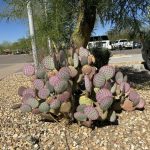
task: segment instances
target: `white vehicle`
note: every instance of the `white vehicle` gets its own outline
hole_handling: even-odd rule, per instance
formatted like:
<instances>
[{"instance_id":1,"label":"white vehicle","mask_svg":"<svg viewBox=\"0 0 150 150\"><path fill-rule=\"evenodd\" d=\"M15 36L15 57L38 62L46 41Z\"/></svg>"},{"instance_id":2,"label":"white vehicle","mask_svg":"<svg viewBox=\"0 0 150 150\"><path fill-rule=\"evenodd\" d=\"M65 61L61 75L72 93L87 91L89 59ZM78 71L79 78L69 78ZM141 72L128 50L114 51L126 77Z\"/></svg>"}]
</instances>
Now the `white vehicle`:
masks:
<instances>
[{"instance_id":1,"label":"white vehicle","mask_svg":"<svg viewBox=\"0 0 150 150\"><path fill-rule=\"evenodd\" d=\"M111 50L112 48L110 40L109 41L107 36L94 36L92 37L91 38L87 46L87 49L92 48L96 48L97 47L98 48L102 48L100 47Z\"/></svg>"},{"instance_id":2,"label":"white vehicle","mask_svg":"<svg viewBox=\"0 0 150 150\"><path fill-rule=\"evenodd\" d=\"M112 45L113 49L122 49L129 48L133 48L133 41L130 41L130 42L126 39L122 39L115 41Z\"/></svg>"}]
</instances>

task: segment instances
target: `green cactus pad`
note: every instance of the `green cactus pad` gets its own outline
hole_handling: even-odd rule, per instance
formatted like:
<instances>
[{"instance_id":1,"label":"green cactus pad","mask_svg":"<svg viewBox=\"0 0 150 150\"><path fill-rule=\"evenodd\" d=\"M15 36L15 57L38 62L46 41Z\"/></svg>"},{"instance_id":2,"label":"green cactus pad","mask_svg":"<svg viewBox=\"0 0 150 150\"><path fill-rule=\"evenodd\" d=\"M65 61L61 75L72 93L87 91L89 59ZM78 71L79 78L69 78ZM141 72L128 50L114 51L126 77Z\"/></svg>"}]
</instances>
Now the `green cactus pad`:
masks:
<instances>
[{"instance_id":1,"label":"green cactus pad","mask_svg":"<svg viewBox=\"0 0 150 150\"><path fill-rule=\"evenodd\" d=\"M127 82L128 80L128 78L126 74L123 79L124 82Z\"/></svg>"},{"instance_id":2,"label":"green cactus pad","mask_svg":"<svg viewBox=\"0 0 150 150\"><path fill-rule=\"evenodd\" d=\"M100 103L100 108L105 111L109 109L113 102L113 98L109 96L106 97L98 101L99 105Z\"/></svg>"},{"instance_id":3,"label":"green cactus pad","mask_svg":"<svg viewBox=\"0 0 150 150\"><path fill-rule=\"evenodd\" d=\"M117 118L116 113L114 110L111 115L109 120L111 121L109 122L115 122Z\"/></svg>"},{"instance_id":4,"label":"green cactus pad","mask_svg":"<svg viewBox=\"0 0 150 150\"><path fill-rule=\"evenodd\" d=\"M115 82L114 84L111 88L111 93L114 94L115 93L117 88L117 84Z\"/></svg>"},{"instance_id":5,"label":"green cactus pad","mask_svg":"<svg viewBox=\"0 0 150 150\"><path fill-rule=\"evenodd\" d=\"M88 65L88 57L84 56L82 56L81 58L81 62L80 60L82 66L86 65L87 63Z\"/></svg>"},{"instance_id":6,"label":"green cactus pad","mask_svg":"<svg viewBox=\"0 0 150 150\"><path fill-rule=\"evenodd\" d=\"M74 67L77 68L79 64L79 58L77 53L74 53L73 58Z\"/></svg>"},{"instance_id":7,"label":"green cactus pad","mask_svg":"<svg viewBox=\"0 0 150 150\"><path fill-rule=\"evenodd\" d=\"M49 95L50 93L49 89L45 88L43 88L39 90L38 93L38 97L42 99L46 99Z\"/></svg>"},{"instance_id":8,"label":"green cactus pad","mask_svg":"<svg viewBox=\"0 0 150 150\"><path fill-rule=\"evenodd\" d=\"M84 108L87 106L85 104L81 104L80 106L79 104L76 110L78 112L82 112L83 114L84 110Z\"/></svg>"},{"instance_id":9,"label":"green cactus pad","mask_svg":"<svg viewBox=\"0 0 150 150\"><path fill-rule=\"evenodd\" d=\"M33 82L33 86L34 84L35 89L39 90L43 88L44 87L44 83L42 79L35 79Z\"/></svg>"},{"instance_id":10,"label":"green cactus pad","mask_svg":"<svg viewBox=\"0 0 150 150\"><path fill-rule=\"evenodd\" d=\"M123 77L122 71L121 73L120 71L116 73L115 78L116 82L119 84L121 84L122 83L124 78Z\"/></svg>"},{"instance_id":11,"label":"green cactus pad","mask_svg":"<svg viewBox=\"0 0 150 150\"><path fill-rule=\"evenodd\" d=\"M50 93L53 93L54 92L54 88L49 82L48 80L45 84L45 88L49 89Z\"/></svg>"},{"instance_id":12,"label":"green cactus pad","mask_svg":"<svg viewBox=\"0 0 150 150\"><path fill-rule=\"evenodd\" d=\"M96 109L92 106L88 106L84 108L84 114L91 120L97 120L99 117L99 115Z\"/></svg>"},{"instance_id":13,"label":"green cactus pad","mask_svg":"<svg viewBox=\"0 0 150 150\"><path fill-rule=\"evenodd\" d=\"M68 87L68 82L64 80L61 80L54 88L57 94L58 93L59 94L65 91Z\"/></svg>"},{"instance_id":14,"label":"green cactus pad","mask_svg":"<svg viewBox=\"0 0 150 150\"><path fill-rule=\"evenodd\" d=\"M106 66L101 67L99 71L99 73L103 73L105 77L106 80L108 80L112 78L115 74L115 68L111 66L106 65Z\"/></svg>"},{"instance_id":15,"label":"green cactus pad","mask_svg":"<svg viewBox=\"0 0 150 150\"><path fill-rule=\"evenodd\" d=\"M86 121L87 120L87 116L83 113L81 112L77 112L75 113L74 114L74 118L79 121Z\"/></svg>"},{"instance_id":16,"label":"green cactus pad","mask_svg":"<svg viewBox=\"0 0 150 150\"><path fill-rule=\"evenodd\" d=\"M26 113L27 112L31 112L32 110L31 106L30 106L27 104L22 104L22 106L20 108L21 112Z\"/></svg>"},{"instance_id":17,"label":"green cactus pad","mask_svg":"<svg viewBox=\"0 0 150 150\"><path fill-rule=\"evenodd\" d=\"M105 85L106 79L105 81L105 77L103 73L96 73L98 74L94 75L93 81L93 85L98 88L99 88Z\"/></svg>"},{"instance_id":18,"label":"green cactus pad","mask_svg":"<svg viewBox=\"0 0 150 150\"><path fill-rule=\"evenodd\" d=\"M84 76L85 86L86 90L91 93L92 87L92 83L89 78L88 75L86 75Z\"/></svg>"},{"instance_id":19,"label":"green cactus pad","mask_svg":"<svg viewBox=\"0 0 150 150\"><path fill-rule=\"evenodd\" d=\"M58 99L53 99L50 103L50 108L53 109L58 109L60 107L61 103Z\"/></svg>"},{"instance_id":20,"label":"green cactus pad","mask_svg":"<svg viewBox=\"0 0 150 150\"><path fill-rule=\"evenodd\" d=\"M91 99L85 96L80 96L79 100L79 104L82 105L82 104L89 105L93 105L93 102L95 102Z\"/></svg>"},{"instance_id":21,"label":"green cactus pad","mask_svg":"<svg viewBox=\"0 0 150 150\"><path fill-rule=\"evenodd\" d=\"M42 112L49 112L50 108L50 105L48 103L44 102L40 104L39 107L39 111Z\"/></svg>"},{"instance_id":22,"label":"green cactus pad","mask_svg":"<svg viewBox=\"0 0 150 150\"><path fill-rule=\"evenodd\" d=\"M38 79L44 79L46 72L43 66L44 65L39 65L39 67L37 69L36 74L35 74Z\"/></svg>"},{"instance_id":23,"label":"green cactus pad","mask_svg":"<svg viewBox=\"0 0 150 150\"><path fill-rule=\"evenodd\" d=\"M46 56L43 60L42 62L45 68L48 69L52 70L55 69L55 65L54 58L51 56Z\"/></svg>"},{"instance_id":24,"label":"green cactus pad","mask_svg":"<svg viewBox=\"0 0 150 150\"><path fill-rule=\"evenodd\" d=\"M25 103L26 104L30 105L33 109L37 107L38 107L39 103L38 100L37 100L34 98L28 98Z\"/></svg>"},{"instance_id":25,"label":"green cactus pad","mask_svg":"<svg viewBox=\"0 0 150 150\"><path fill-rule=\"evenodd\" d=\"M60 79L69 80L71 76L70 75L69 68L67 67L63 67L59 70L58 75L58 76Z\"/></svg>"}]
</instances>

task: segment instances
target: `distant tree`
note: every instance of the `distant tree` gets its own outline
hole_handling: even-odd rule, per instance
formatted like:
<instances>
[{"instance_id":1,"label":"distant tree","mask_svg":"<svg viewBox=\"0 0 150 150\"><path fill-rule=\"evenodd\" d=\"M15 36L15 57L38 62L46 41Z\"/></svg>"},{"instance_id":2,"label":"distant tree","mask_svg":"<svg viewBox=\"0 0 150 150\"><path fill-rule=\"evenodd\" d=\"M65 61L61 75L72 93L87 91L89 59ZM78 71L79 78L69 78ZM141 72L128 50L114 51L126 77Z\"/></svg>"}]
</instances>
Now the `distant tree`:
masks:
<instances>
[{"instance_id":1,"label":"distant tree","mask_svg":"<svg viewBox=\"0 0 150 150\"><path fill-rule=\"evenodd\" d=\"M15 53L15 52L19 51L21 53L27 53L31 52L31 49L30 38L26 39L28 38L23 38L21 39L20 39L16 42L12 43L11 48L10 46L11 51Z\"/></svg>"},{"instance_id":2,"label":"distant tree","mask_svg":"<svg viewBox=\"0 0 150 150\"><path fill-rule=\"evenodd\" d=\"M7 41L3 41L1 44L2 47L5 48L9 48L11 45L11 43Z\"/></svg>"},{"instance_id":3,"label":"distant tree","mask_svg":"<svg viewBox=\"0 0 150 150\"><path fill-rule=\"evenodd\" d=\"M110 40L113 41L120 39L136 40L139 40L140 37L139 36L141 32L142 31L136 31L136 32L129 29L124 29L120 31L118 31L118 30L114 28L114 29L109 30L107 33Z\"/></svg>"},{"instance_id":4,"label":"distant tree","mask_svg":"<svg viewBox=\"0 0 150 150\"><path fill-rule=\"evenodd\" d=\"M3 47L4 46L0 45L0 54L4 53L3 52Z\"/></svg>"}]
</instances>

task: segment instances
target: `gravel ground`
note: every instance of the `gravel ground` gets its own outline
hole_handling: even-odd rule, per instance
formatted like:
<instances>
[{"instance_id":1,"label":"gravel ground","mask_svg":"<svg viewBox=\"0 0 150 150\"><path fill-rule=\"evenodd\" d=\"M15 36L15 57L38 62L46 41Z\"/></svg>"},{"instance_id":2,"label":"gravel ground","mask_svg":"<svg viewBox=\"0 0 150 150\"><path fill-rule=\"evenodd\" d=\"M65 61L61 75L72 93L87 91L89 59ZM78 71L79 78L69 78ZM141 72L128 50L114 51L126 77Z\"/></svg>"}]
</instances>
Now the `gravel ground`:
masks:
<instances>
[{"instance_id":1,"label":"gravel ground","mask_svg":"<svg viewBox=\"0 0 150 150\"><path fill-rule=\"evenodd\" d=\"M149 150L150 148L150 84L150 74L145 70L141 72L137 69L133 70L132 66L130 67L122 67L122 71L129 75L129 79L132 84L143 97L146 101L146 106L144 111L139 111L127 112L123 111L121 114L118 114L118 125L105 125L100 127L96 127L94 130L84 127L80 127L76 124L68 125L63 121L59 123L55 123L45 122L41 121L39 116L28 114L24 114L19 111L21 110L15 110L10 109L13 104L19 102L20 100L19 96L17 96L17 91L18 87L22 85L26 86L30 86L30 80L21 74L17 74L11 75L0 81L0 145L0 150Z\"/></svg>"}]
</instances>

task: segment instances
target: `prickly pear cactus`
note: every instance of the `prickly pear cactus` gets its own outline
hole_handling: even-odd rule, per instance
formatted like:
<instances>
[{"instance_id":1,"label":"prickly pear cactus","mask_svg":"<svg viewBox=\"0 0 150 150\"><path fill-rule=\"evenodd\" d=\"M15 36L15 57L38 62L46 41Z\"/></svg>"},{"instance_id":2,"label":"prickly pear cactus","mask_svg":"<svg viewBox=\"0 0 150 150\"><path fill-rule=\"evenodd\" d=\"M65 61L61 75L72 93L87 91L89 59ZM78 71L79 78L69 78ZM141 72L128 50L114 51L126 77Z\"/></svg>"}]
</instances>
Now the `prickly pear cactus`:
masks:
<instances>
[{"instance_id":1,"label":"prickly pear cactus","mask_svg":"<svg viewBox=\"0 0 150 150\"><path fill-rule=\"evenodd\" d=\"M23 71L24 75L35 78L32 81L32 87L27 87L21 86L18 90L18 94L21 98L21 105L20 110L25 113L30 112L33 114L37 114L49 115L58 120L64 117L68 119L75 119L81 125L89 127L93 125L96 120L100 122L106 120L111 122L115 122L117 118L117 111L119 110L132 111L136 109L143 109L145 105L144 101L136 91L132 89L130 85L127 81L127 76L124 76L122 72L118 71L117 73L115 68L109 65L106 65L100 68L95 68L95 58L90 52L90 51L82 47L78 49L71 48L67 51L61 51L56 54L49 55L44 58L38 68L36 68L32 65L24 65ZM68 56L66 55L68 51Z\"/></svg>"},{"instance_id":2,"label":"prickly pear cactus","mask_svg":"<svg viewBox=\"0 0 150 150\"><path fill-rule=\"evenodd\" d=\"M87 116L82 112L77 112L73 114L75 115L74 116L76 120L81 121L86 121L87 120Z\"/></svg>"},{"instance_id":3,"label":"prickly pear cactus","mask_svg":"<svg viewBox=\"0 0 150 150\"><path fill-rule=\"evenodd\" d=\"M108 80L112 78L113 78L113 77L115 74L115 69L111 66L107 66L109 65L105 66L104 66L99 69L99 72L103 73L105 77L106 80Z\"/></svg>"},{"instance_id":4,"label":"prickly pear cactus","mask_svg":"<svg viewBox=\"0 0 150 150\"><path fill-rule=\"evenodd\" d=\"M99 115L96 109L92 106L87 106L86 108L85 106L84 112L86 116L87 114L88 119L93 120L97 120L99 116Z\"/></svg>"},{"instance_id":5,"label":"prickly pear cactus","mask_svg":"<svg viewBox=\"0 0 150 150\"><path fill-rule=\"evenodd\" d=\"M50 56L46 56L43 60L42 62L45 68L48 69L52 70L55 69L55 64L54 60L55 62L54 57Z\"/></svg>"},{"instance_id":6,"label":"prickly pear cactus","mask_svg":"<svg viewBox=\"0 0 150 150\"><path fill-rule=\"evenodd\" d=\"M44 102L40 104L39 107L39 111L42 112L49 112L50 108L50 105L46 102Z\"/></svg>"},{"instance_id":7,"label":"prickly pear cactus","mask_svg":"<svg viewBox=\"0 0 150 150\"><path fill-rule=\"evenodd\" d=\"M39 104L38 100L37 100L34 98L28 98L25 102L25 104L27 104L33 108L37 108Z\"/></svg>"},{"instance_id":8,"label":"prickly pear cactus","mask_svg":"<svg viewBox=\"0 0 150 150\"><path fill-rule=\"evenodd\" d=\"M33 82L33 84L35 88L35 89L39 90L43 88L44 87L44 83L43 80L39 79L35 79Z\"/></svg>"},{"instance_id":9,"label":"prickly pear cactus","mask_svg":"<svg viewBox=\"0 0 150 150\"><path fill-rule=\"evenodd\" d=\"M56 99L53 99L50 103L50 108L53 109L58 109L59 108L61 104L60 100Z\"/></svg>"},{"instance_id":10,"label":"prickly pear cactus","mask_svg":"<svg viewBox=\"0 0 150 150\"><path fill-rule=\"evenodd\" d=\"M27 104L22 104L20 108L21 112L27 113L25 112L31 112L32 110L31 106Z\"/></svg>"},{"instance_id":11,"label":"prickly pear cactus","mask_svg":"<svg viewBox=\"0 0 150 150\"><path fill-rule=\"evenodd\" d=\"M33 65L32 64L28 64L24 66L23 71L24 75L29 76L30 76L34 75L35 71L35 69Z\"/></svg>"}]
</instances>

